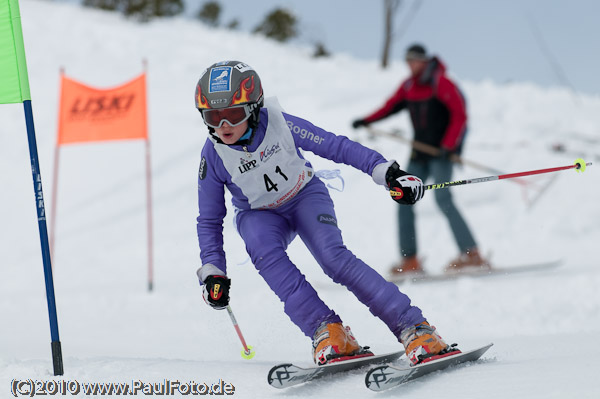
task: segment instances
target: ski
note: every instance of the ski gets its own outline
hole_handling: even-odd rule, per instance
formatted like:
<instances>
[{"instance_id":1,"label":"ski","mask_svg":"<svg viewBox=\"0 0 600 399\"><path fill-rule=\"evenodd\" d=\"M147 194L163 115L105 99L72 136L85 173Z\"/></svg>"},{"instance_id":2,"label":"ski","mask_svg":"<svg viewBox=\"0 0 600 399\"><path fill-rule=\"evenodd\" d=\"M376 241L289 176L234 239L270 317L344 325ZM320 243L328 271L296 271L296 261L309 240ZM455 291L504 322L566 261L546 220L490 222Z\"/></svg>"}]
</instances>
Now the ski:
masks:
<instances>
[{"instance_id":1,"label":"ski","mask_svg":"<svg viewBox=\"0 0 600 399\"><path fill-rule=\"evenodd\" d=\"M336 362L320 366L315 366L303 368L289 363L277 365L271 368L268 374L268 383L275 388L286 388L329 375L357 369L374 364L389 363L401 357L405 351L400 351L381 355L377 355L355 358Z\"/></svg>"},{"instance_id":2,"label":"ski","mask_svg":"<svg viewBox=\"0 0 600 399\"><path fill-rule=\"evenodd\" d=\"M387 365L375 367L369 370L365 377L365 383L368 388L374 391L381 391L389 389L434 372L439 371L458 364L475 361L481 357L493 344L489 344L480 348L466 352L461 352L443 357L413 366L401 366Z\"/></svg>"},{"instance_id":3,"label":"ski","mask_svg":"<svg viewBox=\"0 0 600 399\"><path fill-rule=\"evenodd\" d=\"M503 276L526 272L534 272L548 270L559 266L562 262L560 259L555 261L526 264L508 267L493 267L490 269L479 269L465 270L458 273L431 274L425 273L400 275L398 276L389 276L388 281L396 283L402 283L406 281L410 281L415 283L445 281L450 281L465 277L482 277Z\"/></svg>"}]
</instances>

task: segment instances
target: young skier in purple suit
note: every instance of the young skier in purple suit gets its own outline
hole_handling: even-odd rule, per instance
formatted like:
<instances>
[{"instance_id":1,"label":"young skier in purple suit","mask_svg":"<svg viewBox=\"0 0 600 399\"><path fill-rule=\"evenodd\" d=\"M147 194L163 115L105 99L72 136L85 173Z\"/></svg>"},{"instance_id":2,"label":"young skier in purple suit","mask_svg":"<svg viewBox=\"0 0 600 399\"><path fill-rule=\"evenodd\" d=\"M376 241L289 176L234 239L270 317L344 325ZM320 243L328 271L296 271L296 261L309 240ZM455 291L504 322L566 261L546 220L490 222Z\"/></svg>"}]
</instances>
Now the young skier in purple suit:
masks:
<instances>
[{"instance_id":1,"label":"young skier in purple suit","mask_svg":"<svg viewBox=\"0 0 600 399\"><path fill-rule=\"evenodd\" d=\"M195 102L209 131L209 136L203 148L199 171L197 228L202 266L197 273L206 303L217 310L228 306L231 280L227 277L222 228L226 208L224 196L225 186L230 191L236 212L235 223L253 263L259 273L284 304L285 312L304 334L313 340L313 359L318 365L358 356L370 356L370 352L359 345L348 327L343 326L341 318L320 299L317 293L287 256L286 248L298 234L325 273L334 281L345 286L376 316L381 319L404 346L409 359L415 364L425 358L446 353L450 348L424 318L420 309L412 305L410 299L345 247L337 223L333 203L323 182L315 176L311 164L302 156L301 149L336 162L350 165L370 175L375 182L393 191L395 200L408 207L423 197L424 189L420 179L401 170L395 161L386 159L378 153L346 138L326 131L301 118L283 112L276 101L264 100L260 78L254 69L240 61L224 61L212 65L204 71L196 87Z\"/></svg>"}]
</instances>

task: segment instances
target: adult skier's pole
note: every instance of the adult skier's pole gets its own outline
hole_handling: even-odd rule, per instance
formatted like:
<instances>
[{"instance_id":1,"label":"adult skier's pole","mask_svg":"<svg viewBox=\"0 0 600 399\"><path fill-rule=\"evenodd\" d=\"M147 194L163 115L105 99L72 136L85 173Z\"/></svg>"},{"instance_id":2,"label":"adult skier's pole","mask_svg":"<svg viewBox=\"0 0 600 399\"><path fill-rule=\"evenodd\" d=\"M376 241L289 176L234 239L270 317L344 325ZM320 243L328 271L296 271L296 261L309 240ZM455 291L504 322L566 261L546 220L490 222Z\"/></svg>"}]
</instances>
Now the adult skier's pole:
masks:
<instances>
[{"instance_id":1,"label":"adult skier's pole","mask_svg":"<svg viewBox=\"0 0 600 399\"><path fill-rule=\"evenodd\" d=\"M388 137L402 142L411 145L415 150L435 157L439 157L441 152L439 148L429 144L420 141L412 140L402 135L402 130L388 131L384 131L375 129L369 126L367 129L368 133L372 136ZM459 164L469 166L482 171L499 175L503 173L502 171L496 169L468 159L466 159L456 154L452 154L449 158L450 161ZM530 185L530 182L516 178L513 182L525 186L523 187Z\"/></svg>"},{"instance_id":2,"label":"adult skier's pole","mask_svg":"<svg viewBox=\"0 0 600 399\"><path fill-rule=\"evenodd\" d=\"M585 163L584 159L579 158L572 165L529 171L485 177L454 181L428 185L424 186L426 190L442 189L454 186L486 182L491 181L507 179L547 173L570 169L574 169L578 172L584 172L587 166L593 165L590 163Z\"/></svg>"},{"instance_id":3,"label":"adult skier's pole","mask_svg":"<svg viewBox=\"0 0 600 399\"><path fill-rule=\"evenodd\" d=\"M247 345L240 328L238 324L230 306L228 304L227 310L238 335L242 344L244 348L241 353L242 357L246 359L250 359L254 357L255 353L252 348L252 347Z\"/></svg>"}]
</instances>

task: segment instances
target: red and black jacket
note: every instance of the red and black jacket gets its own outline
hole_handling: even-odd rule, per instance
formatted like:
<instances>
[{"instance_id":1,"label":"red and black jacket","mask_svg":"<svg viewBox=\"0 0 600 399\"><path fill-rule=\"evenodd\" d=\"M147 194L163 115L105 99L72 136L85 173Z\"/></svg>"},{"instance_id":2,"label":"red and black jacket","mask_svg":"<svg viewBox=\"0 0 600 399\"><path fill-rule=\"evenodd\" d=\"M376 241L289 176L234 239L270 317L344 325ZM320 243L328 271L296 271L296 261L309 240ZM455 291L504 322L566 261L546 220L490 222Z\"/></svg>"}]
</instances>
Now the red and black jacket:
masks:
<instances>
[{"instance_id":1,"label":"red and black jacket","mask_svg":"<svg viewBox=\"0 0 600 399\"><path fill-rule=\"evenodd\" d=\"M414 140L445 149L450 152L460 153L463 139L465 134L467 117L464 97L458 88L445 74L445 66L437 57L433 57L428 63L424 71L419 76L411 77L404 81L392 97L380 109L363 119L370 124L407 108L410 114L414 130ZM426 154L414 151L411 158L416 159L427 159L431 157Z\"/></svg>"}]
</instances>

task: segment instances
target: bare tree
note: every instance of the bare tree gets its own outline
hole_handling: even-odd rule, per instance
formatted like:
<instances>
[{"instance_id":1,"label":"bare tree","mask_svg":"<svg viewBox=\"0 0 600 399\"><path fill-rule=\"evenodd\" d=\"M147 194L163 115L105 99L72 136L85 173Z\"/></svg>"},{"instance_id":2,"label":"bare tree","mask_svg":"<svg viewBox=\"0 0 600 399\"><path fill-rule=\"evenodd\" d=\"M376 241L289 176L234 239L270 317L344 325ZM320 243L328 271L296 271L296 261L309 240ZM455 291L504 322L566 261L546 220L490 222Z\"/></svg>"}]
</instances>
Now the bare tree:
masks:
<instances>
[{"instance_id":1,"label":"bare tree","mask_svg":"<svg viewBox=\"0 0 600 399\"><path fill-rule=\"evenodd\" d=\"M384 44L382 56L382 68L386 68L388 66L390 54L390 49L393 41L394 31L393 33L394 19L395 15L401 3L401 0L384 0Z\"/></svg>"}]
</instances>

